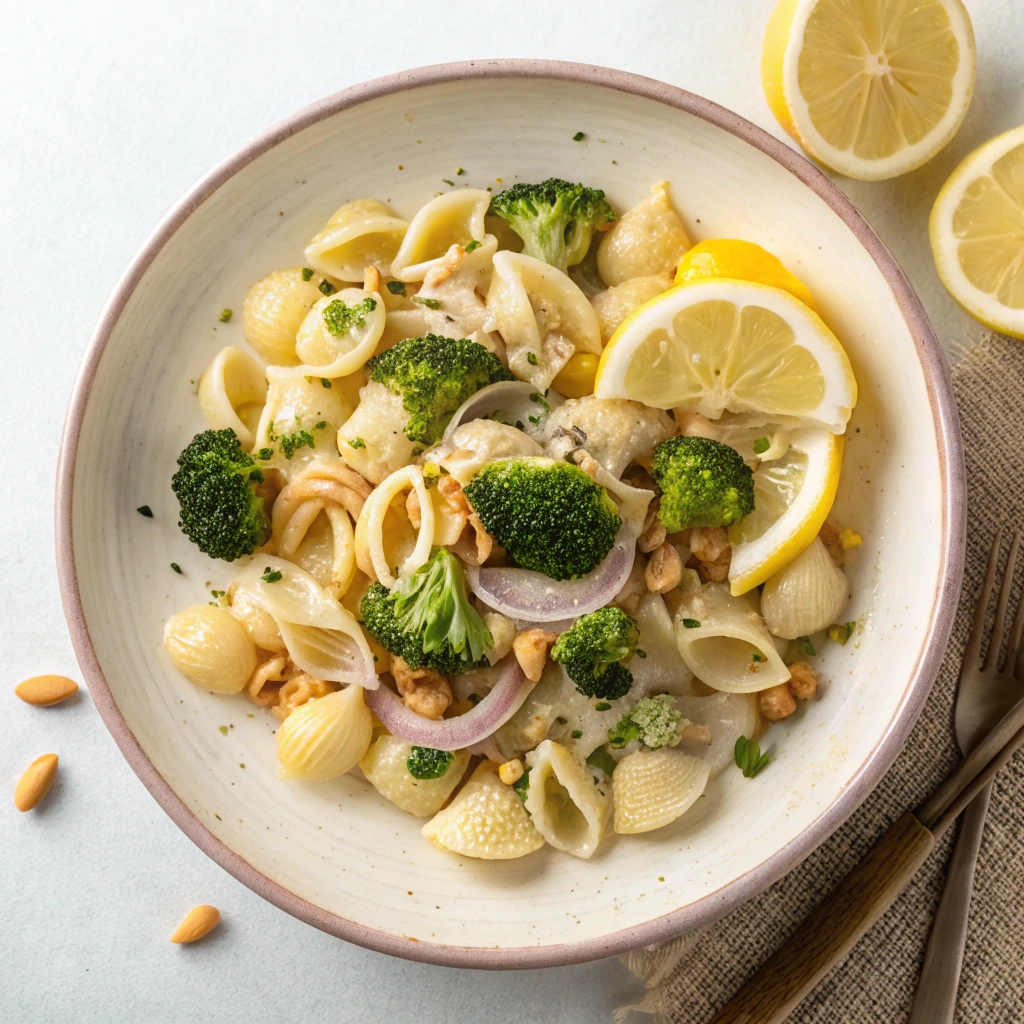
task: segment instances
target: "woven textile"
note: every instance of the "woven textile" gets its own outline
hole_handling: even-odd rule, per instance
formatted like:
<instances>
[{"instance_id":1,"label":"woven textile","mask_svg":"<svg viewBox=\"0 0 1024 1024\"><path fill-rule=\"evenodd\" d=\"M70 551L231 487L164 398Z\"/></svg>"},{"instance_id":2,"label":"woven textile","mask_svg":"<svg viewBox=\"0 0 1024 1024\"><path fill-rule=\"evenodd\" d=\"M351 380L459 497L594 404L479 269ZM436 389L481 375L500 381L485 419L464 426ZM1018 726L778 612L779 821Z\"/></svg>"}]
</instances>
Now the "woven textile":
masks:
<instances>
[{"instance_id":1,"label":"woven textile","mask_svg":"<svg viewBox=\"0 0 1024 1024\"><path fill-rule=\"evenodd\" d=\"M708 928L622 958L647 987L647 997L638 1008L654 1014L656 1024L704 1024L906 809L917 807L958 761L952 726L955 685L995 526L1024 524L1024 345L996 335L962 357L952 375L964 435L968 489L968 526L965 583L947 655L930 698L903 751L887 776L849 820L805 861L766 892ZM1024 1017L1024 757L1019 753L997 778L980 852L956 1016L957 1024L1020 1024ZM788 1019L794 1024L899 1024L907 1019L956 830L951 828L896 904Z\"/></svg>"}]
</instances>

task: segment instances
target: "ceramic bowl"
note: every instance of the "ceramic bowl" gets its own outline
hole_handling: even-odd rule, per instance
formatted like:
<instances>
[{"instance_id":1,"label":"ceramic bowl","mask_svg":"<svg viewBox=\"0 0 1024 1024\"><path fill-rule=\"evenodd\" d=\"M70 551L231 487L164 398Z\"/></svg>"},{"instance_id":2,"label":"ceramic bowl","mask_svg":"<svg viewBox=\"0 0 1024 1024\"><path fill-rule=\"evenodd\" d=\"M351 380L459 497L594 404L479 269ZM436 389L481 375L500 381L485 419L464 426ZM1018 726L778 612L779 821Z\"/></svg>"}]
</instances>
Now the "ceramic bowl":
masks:
<instances>
[{"instance_id":1,"label":"ceramic bowl","mask_svg":"<svg viewBox=\"0 0 1024 1024\"><path fill-rule=\"evenodd\" d=\"M734 113L677 88L621 72L575 64L512 60L453 64L405 72L346 90L287 118L213 171L169 213L128 268L99 318L75 387L64 434L57 495L58 558L65 609L79 660L98 710L131 765L168 814L205 852L249 887L293 915L350 941L411 959L473 967L523 967L584 961L656 942L709 922L766 888L822 842L860 803L892 763L927 697L948 636L961 577L964 501L961 442L944 359L919 302L893 258L840 191L803 157ZM857 637L844 647L830 643L817 659L826 683L820 698L771 731L772 766L751 781L728 769L695 813L654 834L610 839L590 862L547 849L515 862L477 862L440 852L420 837L421 822L395 809L354 775L318 785L278 781L273 733L278 721L244 700L201 692L174 672L161 649L165 619L231 579L232 566L205 558L180 534L169 480L179 451L203 425L194 392L204 368L223 344L244 344L239 322L219 323L222 307L240 308L248 285L274 268L299 263L305 243L341 203L367 194L385 200L407 218L461 168L457 183L482 187L561 176L600 186L621 211L666 178L692 238L737 237L756 241L775 253L810 286L824 317L847 348L860 384L834 518L861 531L865 544L848 559ZM134 511L145 503L155 511L151 520Z\"/></svg>"}]
</instances>

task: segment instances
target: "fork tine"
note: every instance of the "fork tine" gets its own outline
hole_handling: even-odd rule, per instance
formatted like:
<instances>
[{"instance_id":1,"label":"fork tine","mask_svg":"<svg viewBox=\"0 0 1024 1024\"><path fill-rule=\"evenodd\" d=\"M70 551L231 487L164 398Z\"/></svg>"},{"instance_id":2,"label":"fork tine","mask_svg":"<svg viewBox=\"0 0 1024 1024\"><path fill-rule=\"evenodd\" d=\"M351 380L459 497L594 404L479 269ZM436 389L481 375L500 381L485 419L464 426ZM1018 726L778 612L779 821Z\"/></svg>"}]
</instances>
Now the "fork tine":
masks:
<instances>
[{"instance_id":1,"label":"fork tine","mask_svg":"<svg viewBox=\"0 0 1024 1024\"><path fill-rule=\"evenodd\" d=\"M1001 525L997 530L991 548L985 578L977 600L975 615L970 635L964 653L961 672L977 669L980 661L980 652L983 639L988 607L999 557L1003 529Z\"/></svg>"},{"instance_id":2,"label":"fork tine","mask_svg":"<svg viewBox=\"0 0 1024 1024\"><path fill-rule=\"evenodd\" d=\"M993 630L982 671L996 671L998 667L1000 650L1005 629L1009 596L1013 584L1020 539L1019 532L1014 531L1009 552L1003 575L993 626Z\"/></svg>"},{"instance_id":3,"label":"fork tine","mask_svg":"<svg viewBox=\"0 0 1024 1024\"><path fill-rule=\"evenodd\" d=\"M1024 671L1024 664L1021 659L1024 655L1024 644L1022 640L1024 636L1024 590L1018 598L1018 604L1008 643L1004 671L1014 675Z\"/></svg>"}]
</instances>

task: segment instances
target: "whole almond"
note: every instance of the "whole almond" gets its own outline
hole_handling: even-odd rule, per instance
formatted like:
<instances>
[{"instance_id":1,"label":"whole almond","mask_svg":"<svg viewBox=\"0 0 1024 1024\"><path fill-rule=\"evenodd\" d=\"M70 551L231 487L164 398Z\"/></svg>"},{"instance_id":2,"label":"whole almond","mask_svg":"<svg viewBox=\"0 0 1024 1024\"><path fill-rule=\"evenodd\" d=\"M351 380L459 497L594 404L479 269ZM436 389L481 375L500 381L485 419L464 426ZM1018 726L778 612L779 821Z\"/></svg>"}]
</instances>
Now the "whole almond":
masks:
<instances>
[{"instance_id":1,"label":"whole almond","mask_svg":"<svg viewBox=\"0 0 1024 1024\"><path fill-rule=\"evenodd\" d=\"M15 788L14 799L17 809L24 812L35 808L49 791L54 781L58 766L58 754L48 753L36 758L23 773Z\"/></svg>"},{"instance_id":2,"label":"whole almond","mask_svg":"<svg viewBox=\"0 0 1024 1024\"><path fill-rule=\"evenodd\" d=\"M217 927L221 919L220 913L215 906L203 904L195 907L189 911L175 930L170 939L171 943L188 943L198 940Z\"/></svg>"},{"instance_id":3,"label":"whole almond","mask_svg":"<svg viewBox=\"0 0 1024 1024\"><path fill-rule=\"evenodd\" d=\"M78 690L78 684L68 677L57 675L41 675L26 679L15 687L15 694L22 700L34 706L48 706L56 704L66 699Z\"/></svg>"}]
</instances>

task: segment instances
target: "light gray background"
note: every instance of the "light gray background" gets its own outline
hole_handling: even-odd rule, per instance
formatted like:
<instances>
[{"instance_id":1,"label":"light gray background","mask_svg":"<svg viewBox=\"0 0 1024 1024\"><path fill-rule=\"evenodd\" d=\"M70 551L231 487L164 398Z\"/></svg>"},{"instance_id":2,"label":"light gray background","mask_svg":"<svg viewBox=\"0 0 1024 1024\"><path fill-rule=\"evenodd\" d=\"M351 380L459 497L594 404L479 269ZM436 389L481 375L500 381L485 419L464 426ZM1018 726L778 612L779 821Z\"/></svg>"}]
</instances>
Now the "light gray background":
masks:
<instances>
[{"instance_id":1,"label":"light gray background","mask_svg":"<svg viewBox=\"0 0 1024 1024\"><path fill-rule=\"evenodd\" d=\"M0 804L0 1021L6 1022L357 1022L383 1020L434 1024L609 1021L613 1006L635 999L638 986L617 961L543 971L492 973L442 969L390 959L321 934L261 901L202 855L158 808L120 756L84 692L62 707L35 710L10 692L19 679L42 672L78 673L60 609L53 554L52 492L60 428L72 381L92 324L119 274L164 211L209 168L281 116L349 84L417 65L478 57L521 56L569 59L615 67L666 80L712 98L782 137L764 102L759 81L759 47L772 0L652 0L627 6L610 0L532 0L363 3L253 0L8 3L0 43L0 392L6 410L0 514L8 538L0 564L0 613L4 637L0 702L7 738L0 742L0 780L9 790L28 761L50 749L61 754L59 781L41 809L20 815L7 795ZM945 346L976 340L982 329L957 309L936 278L927 243L927 213L942 181L964 153L994 134L1024 122L1024 13L1019 0L968 0L978 38L978 88L965 125L951 145L925 168L896 181L868 184L839 180L909 273ZM197 902L213 902L225 916L219 931L196 947L172 947L166 939L184 912Z\"/></svg>"}]
</instances>

